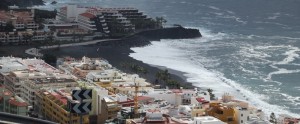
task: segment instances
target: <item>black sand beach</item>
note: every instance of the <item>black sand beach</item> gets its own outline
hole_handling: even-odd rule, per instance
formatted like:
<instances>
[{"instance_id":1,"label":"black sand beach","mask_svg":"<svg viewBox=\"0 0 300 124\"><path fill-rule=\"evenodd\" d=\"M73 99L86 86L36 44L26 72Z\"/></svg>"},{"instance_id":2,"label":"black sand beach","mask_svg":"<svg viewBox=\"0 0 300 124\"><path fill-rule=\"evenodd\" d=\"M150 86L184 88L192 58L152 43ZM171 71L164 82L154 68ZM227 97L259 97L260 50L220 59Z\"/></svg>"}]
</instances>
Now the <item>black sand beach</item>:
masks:
<instances>
[{"instance_id":1,"label":"black sand beach","mask_svg":"<svg viewBox=\"0 0 300 124\"><path fill-rule=\"evenodd\" d=\"M45 50L44 53L48 53L59 57L68 56L74 57L76 58L80 58L84 56L91 57L100 57L105 59L109 61L110 65L111 64L118 69L119 69L127 73L133 73L130 69L122 67L121 64L125 62L132 63L133 63L147 69L148 73L146 74L139 74L140 76L144 78L149 82L153 83L154 85L155 79L156 79L155 74L160 71L165 69L167 68L161 67L157 67L146 64L141 61L136 60L128 56L132 52L129 47L125 47L119 46L120 47L112 46L104 46L100 44L96 44L98 45L79 46L62 48L60 49L53 49ZM193 88L193 87L190 83L186 82L186 78L184 78L183 73L178 71L168 69L171 74L171 78L181 83L179 84L185 88Z\"/></svg>"},{"instance_id":2,"label":"black sand beach","mask_svg":"<svg viewBox=\"0 0 300 124\"><path fill-rule=\"evenodd\" d=\"M190 38L201 37L201 33L196 29L187 29L180 27L175 27L173 28L151 30L137 33L137 34L121 39L123 40L112 41L108 41L100 42L96 44L81 46L73 46L60 48L46 49L42 51L45 54L51 54L60 57L70 56L76 58L80 58L84 56L91 57L91 58L100 57L105 59L116 68L121 70L127 73L134 73L131 69L121 66L124 62L128 63L132 63L140 66L146 69L148 73L144 74L138 74L149 82L155 84L156 77L156 73L160 71L167 69L163 67L153 66L146 64L141 61L136 60L128 56L132 51L129 49L132 47L139 47L147 45L151 43L150 41L163 39L166 38L171 39ZM25 58L26 57L33 57L25 53L25 50L34 47L29 45L24 45L22 46L0 46L0 56L12 56ZM174 70L168 69L171 75L171 79L178 81L181 87L188 88L193 88L192 84L187 82L185 77L182 75L185 73ZM165 88L165 84L160 83L159 85Z\"/></svg>"}]
</instances>

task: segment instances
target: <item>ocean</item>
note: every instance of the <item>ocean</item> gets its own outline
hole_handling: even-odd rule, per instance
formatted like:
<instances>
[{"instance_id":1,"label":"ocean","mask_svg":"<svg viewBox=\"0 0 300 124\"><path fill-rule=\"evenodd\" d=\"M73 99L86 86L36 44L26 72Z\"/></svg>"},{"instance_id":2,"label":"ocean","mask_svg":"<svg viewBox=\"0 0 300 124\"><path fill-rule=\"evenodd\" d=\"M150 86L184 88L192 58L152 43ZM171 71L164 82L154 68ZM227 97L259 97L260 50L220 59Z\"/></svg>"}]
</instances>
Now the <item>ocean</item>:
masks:
<instances>
[{"instance_id":1,"label":"ocean","mask_svg":"<svg viewBox=\"0 0 300 124\"><path fill-rule=\"evenodd\" d=\"M195 28L199 29L203 36L202 38L173 40L169 39L165 39L161 41L153 41L152 44L144 47L131 48L134 52L129 55L135 59L154 66L161 66L180 71L185 73L188 81L193 83L193 85L204 88L212 88L219 98L224 93L233 94L238 99L248 101L250 104L260 108L268 114L272 112L279 114L288 114L296 117L300 117L300 15L300 0L227 0L225 1L217 0L115 0L60 0L57 5L40 6L41 8L58 7L70 3L86 6L119 7L134 7L139 9L151 17L161 16L168 20L166 25L179 24L186 27Z\"/></svg>"}]
</instances>

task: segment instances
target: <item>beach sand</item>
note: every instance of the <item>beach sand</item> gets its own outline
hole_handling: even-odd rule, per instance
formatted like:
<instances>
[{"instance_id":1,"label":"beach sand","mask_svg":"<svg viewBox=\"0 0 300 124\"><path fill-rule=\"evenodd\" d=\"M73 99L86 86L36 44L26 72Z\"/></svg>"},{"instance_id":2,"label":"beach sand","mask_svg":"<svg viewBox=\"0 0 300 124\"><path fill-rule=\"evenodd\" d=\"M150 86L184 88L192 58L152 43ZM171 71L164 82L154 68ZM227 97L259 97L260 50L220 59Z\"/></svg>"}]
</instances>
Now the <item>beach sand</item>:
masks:
<instances>
[{"instance_id":1,"label":"beach sand","mask_svg":"<svg viewBox=\"0 0 300 124\"><path fill-rule=\"evenodd\" d=\"M147 69L148 73L146 74L139 74L140 76L144 78L149 82L154 84L156 78L155 74L160 71L168 68L163 67L159 67L151 65L146 64L141 61L136 60L128 56L131 52L130 47L126 46L113 46L107 45L107 43L104 45L100 43L99 44L83 46L76 46L68 47L57 49L48 49L43 51L43 53L46 53L54 55L58 57L69 56L77 58L80 58L84 56L95 58L93 57L100 57L105 59L109 61L110 65L111 64L118 69L123 71L127 73L133 73L130 69L122 67L120 63L126 62L133 63ZM186 78L182 75L185 73L174 70L168 69L170 74L171 74L171 78L181 83L180 84L180 85L185 87L186 88L193 88L192 84L187 82L186 83ZM164 87L164 85L161 86Z\"/></svg>"}]
</instances>

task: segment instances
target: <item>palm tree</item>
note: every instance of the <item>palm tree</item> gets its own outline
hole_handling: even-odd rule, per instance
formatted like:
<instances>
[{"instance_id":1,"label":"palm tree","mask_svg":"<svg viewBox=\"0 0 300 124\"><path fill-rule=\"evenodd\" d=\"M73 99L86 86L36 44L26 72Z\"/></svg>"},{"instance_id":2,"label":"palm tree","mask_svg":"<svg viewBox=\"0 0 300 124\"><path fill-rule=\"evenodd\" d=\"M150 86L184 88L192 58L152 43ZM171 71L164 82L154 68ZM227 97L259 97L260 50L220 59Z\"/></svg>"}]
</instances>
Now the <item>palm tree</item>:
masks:
<instances>
[{"instance_id":1,"label":"palm tree","mask_svg":"<svg viewBox=\"0 0 300 124\"><path fill-rule=\"evenodd\" d=\"M179 83L175 80L169 80L168 79L167 84L173 86L175 86Z\"/></svg>"},{"instance_id":2,"label":"palm tree","mask_svg":"<svg viewBox=\"0 0 300 124\"><path fill-rule=\"evenodd\" d=\"M156 76L156 78L160 81L162 77L162 75L161 71L158 71L155 76Z\"/></svg>"},{"instance_id":3,"label":"palm tree","mask_svg":"<svg viewBox=\"0 0 300 124\"><path fill-rule=\"evenodd\" d=\"M270 120L269 121L274 124L277 124L277 120L275 114L272 112L270 116Z\"/></svg>"},{"instance_id":4,"label":"palm tree","mask_svg":"<svg viewBox=\"0 0 300 124\"><path fill-rule=\"evenodd\" d=\"M156 23L158 27L158 28L162 28L163 27L163 23L164 24L168 21L162 17L156 17Z\"/></svg>"},{"instance_id":5,"label":"palm tree","mask_svg":"<svg viewBox=\"0 0 300 124\"><path fill-rule=\"evenodd\" d=\"M207 89L208 93L209 91L210 99L214 100L212 99L215 99L215 95L213 93L212 94L213 90L209 88L210 89Z\"/></svg>"},{"instance_id":6,"label":"palm tree","mask_svg":"<svg viewBox=\"0 0 300 124\"><path fill-rule=\"evenodd\" d=\"M165 82L170 79L170 74L166 68L162 73L163 77L162 75L162 80L166 81Z\"/></svg>"}]
</instances>

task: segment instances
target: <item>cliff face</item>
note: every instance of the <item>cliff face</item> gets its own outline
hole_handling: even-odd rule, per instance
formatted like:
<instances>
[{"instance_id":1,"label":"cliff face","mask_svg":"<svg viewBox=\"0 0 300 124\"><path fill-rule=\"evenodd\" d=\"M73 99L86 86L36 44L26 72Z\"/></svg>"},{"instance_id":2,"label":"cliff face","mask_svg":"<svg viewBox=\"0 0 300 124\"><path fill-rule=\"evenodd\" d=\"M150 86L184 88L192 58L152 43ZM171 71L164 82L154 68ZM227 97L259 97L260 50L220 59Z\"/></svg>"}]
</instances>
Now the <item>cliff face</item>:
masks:
<instances>
[{"instance_id":1,"label":"cliff face","mask_svg":"<svg viewBox=\"0 0 300 124\"><path fill-rule=\"evenodd\" d=\"M202 36L198 29L188 29L180 27L175 27L173 28L169 28L159 29L144 31L140 32L136 34L122 39L118 41L110 42L103 42L99 43L100 45L107 46L113 46L132 47L139 47L143 46L148 45L152 42L149 41L155 41L162 39L180 39L193 38L202 37Z\"/></svg>"}]
</instances>

